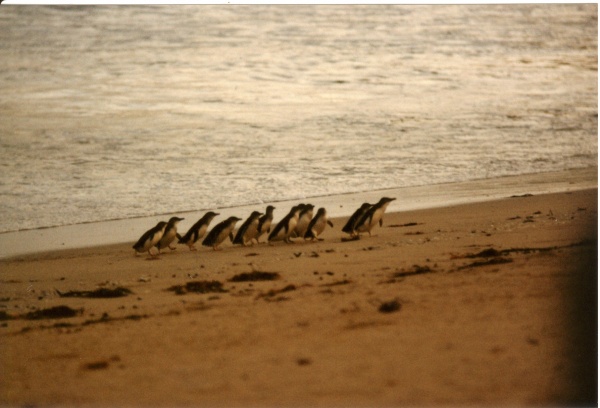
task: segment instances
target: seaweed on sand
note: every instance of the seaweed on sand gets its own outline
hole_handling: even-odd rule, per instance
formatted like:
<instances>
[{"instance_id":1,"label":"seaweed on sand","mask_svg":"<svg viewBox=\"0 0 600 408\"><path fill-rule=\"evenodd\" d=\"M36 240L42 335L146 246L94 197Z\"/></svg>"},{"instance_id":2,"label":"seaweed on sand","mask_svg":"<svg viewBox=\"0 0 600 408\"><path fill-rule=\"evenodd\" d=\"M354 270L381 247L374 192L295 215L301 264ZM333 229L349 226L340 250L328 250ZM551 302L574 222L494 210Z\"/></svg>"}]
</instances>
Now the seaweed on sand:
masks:
<instances>
[{"instance_id":1,"label":"seaweed on sand","mask_svg":"<svg viewBox=\"0 0 600 408\"><path fill-rule=\"evenodd\" d=\"M236 275L229 280L232 282L238 282L259 281L267 281L279 279L280 277L279 273L275 272L265 272L255 271L248 273L243 273Z\"/></svg>"},{"instance_id":2,"label":"seaweed on sand","mask_svg":"<svg viewBox=\"0 0 600 408\"><path fill-rule=\"evenodd\" d=\"M182 295L188 293L216 293L228 292L223 288L223 284L221 282L213 280L214 281L192 281L188 282L184 285L173 285L166 290L176 292L174 293L178 295Z\"/></svg>"},{"instance_id":3,"label":"seaweed on sand","mask_svg":"<svg viewBox=\"0 0 600 408\"><path fill-rule=\"evenodd\" d=\"M24 318L29 320L50 319L67 318L76 316L82 312L82 309L77 310L64 305L59 305L61 306L57 306L45 309L41 309L33 311L28 313L23 316Z\"/></svg>"},{"instance_id":4,"label":"seaweed on sand","mask_svg":"<svg viewBox=\"0 0 600 408\"><path fill-rule=\"evenodd\" d=\"M101 288L91 291L71 291L62 293L56 289L57 294L61 297L71 297L94 298L114 298L127 296L133 293L130 289L123 287L117 287L112 289L108 288Z\"/></svg>"}]
</instances>

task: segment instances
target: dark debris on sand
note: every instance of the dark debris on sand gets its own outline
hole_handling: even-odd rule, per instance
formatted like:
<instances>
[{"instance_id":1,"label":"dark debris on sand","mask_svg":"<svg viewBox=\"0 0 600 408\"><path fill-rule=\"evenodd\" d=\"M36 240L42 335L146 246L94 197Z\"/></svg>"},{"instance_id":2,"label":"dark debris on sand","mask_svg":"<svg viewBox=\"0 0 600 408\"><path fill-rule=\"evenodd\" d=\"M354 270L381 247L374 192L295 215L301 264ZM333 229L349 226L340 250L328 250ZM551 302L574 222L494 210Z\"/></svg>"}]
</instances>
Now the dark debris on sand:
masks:
<instances>
[{"instance_id":1,"label":"dark debris on sand","mask_svg":"<svg viewBox=\"0 0 600 408\"><path fill-rule=\"evenodd\" d=\"M403 278L409 276L424 274L436 272L433 270L428 266L413 265L412 269L406 270L403 269L399 271L394 273L393 276L395 278Z\"/></svg>"},{"instance_id":2,"label":"dark debris on sand","mask_svg":"<svg viewBox=\"0 0 600 408\"><path fill-rule=\"evenodd\" d=\"M410 223L400 224L393 224L386 226L389 228L393 228L408 227L420 225L422 225L422 223L412 222L408 222Z\"/></svg>"},{"instance_id":3,"label":"dark debris on sand","mask_svg":"<svg viewBox=\"0 0 600 408\"><path fill-rule=\"evenodd\" d=\"M41 309L34 311L28 313L23 316L26 319L30 320L49 319L68 318L76 316L82 313L83 309L73 309L64 305L43 309Z\"/></svg>"},{"instance_id":4,"label":"dark debris on sand","mask_svg":"<svg viewBox=\"0 0 600 408\"><path fill-rule=\"evenodd\" d=\"M188 293L219 293L228 292L223 287L222 283L218 281L191 281L183 285L173 285L166 290L176 292L174 293L178 295L182 295Z\"/></svg>"},{"instance_id":5,"label":"dark debris on sand","mask_svg":"<svg viewBox=\"0 0 600 408\"><path fill-rule=\"evenodd\" d=\"M280 277L279 273L275 272L263 272L255 271L248 273L242 273L234 276L228 281L235 282L239 282L260 281L267 281L279 279Z\"/></svg>"},{"instance_id":6,"label":"dark debris on sand","mask_svg":"<svg viewBox=\"0 0 600 408\"><path fill-rule=\"evenodd\" d=\"M62 293L56 289L57 294L61 297L70 297L93 298L113 298L124 297L129 295L133 293L130 289L123 287L117 287L112 289L106 288L100 288L93 291L71 291Z\"/></svg>"},{"instance_id":7,"label":"dark debris on sand","mask_svg":"<svg viewBox=\"0 0 600 408\"><path fill-rule=\"evenodd\" d=\"M295 291L297 289L296 285L292 284L290 284L280 289L272 289L267 292L263 294L258 295L257 298L271 298L285 292Z\"/></svg>"},{"instance_id":8,"label":"dark debris on sand","mask_svg":"<svg viewBox=\"0 0 600 408\"><path fill-rule=\"evenodd\" d=\"M513 262L512 258L495 257L484 261L478 261L465 265L458 267L457 270L461 270L478 267L484 266L504 264Z\"/></svg>"},{"instance_id":9,"label":"dark debris on sand","mask_svg":"<svg viewBox=\"0 0 600 408\"><path fill-rule=\"evenodd\" d=\"M395 312L400 310L401 306L401 304L396 300L393 300L381 303L377 310L382 313L390 313Z\"/></svg>"}]
</instances>

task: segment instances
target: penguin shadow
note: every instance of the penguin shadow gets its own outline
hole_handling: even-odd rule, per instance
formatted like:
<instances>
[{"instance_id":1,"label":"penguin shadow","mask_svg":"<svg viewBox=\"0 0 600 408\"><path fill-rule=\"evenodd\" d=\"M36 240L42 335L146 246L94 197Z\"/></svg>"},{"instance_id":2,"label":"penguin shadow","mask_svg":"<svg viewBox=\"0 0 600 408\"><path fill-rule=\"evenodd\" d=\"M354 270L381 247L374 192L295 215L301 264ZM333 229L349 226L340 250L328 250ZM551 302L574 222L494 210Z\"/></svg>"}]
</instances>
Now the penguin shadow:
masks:
<instances>
[{"instance_id":1,"label":"penguin shadow","mask_svg":"<svg viewBox=\"0 0 600 408\"><path fill-rule=\"evenodd\" d=\"M146 261L158 261L162 259L158 256L150 256L145 258Z\"/></svg>"}]
</instances>

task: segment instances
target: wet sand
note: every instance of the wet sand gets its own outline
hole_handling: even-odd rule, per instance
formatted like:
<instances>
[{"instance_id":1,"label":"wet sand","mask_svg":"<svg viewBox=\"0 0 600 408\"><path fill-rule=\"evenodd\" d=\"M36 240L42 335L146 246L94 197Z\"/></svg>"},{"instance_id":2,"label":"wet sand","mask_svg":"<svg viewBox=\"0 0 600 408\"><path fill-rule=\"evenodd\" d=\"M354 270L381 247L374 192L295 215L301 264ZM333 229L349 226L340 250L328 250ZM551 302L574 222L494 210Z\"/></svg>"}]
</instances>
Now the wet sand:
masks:
<instances>
[{"instance_id":1,"label":"wet sand","mask_svg":"<svg viewBox=\"0 0 600 408\"><path fill-rule=\"evenodd\" d=\"M27 405L166 406L294 406L569 405L596 400L597 278L597 188L548 194L528 194L476 203L385 214L383 226L357 241L342 242L345 217L333 219L335 227L326 229L320 242L234 247L227 243L218 253L203 247L192 253L183 245L153 261L133 254L130 243L27 255L0 260L0 405Z\"/></svg>"},{"instance_id":2,"label":"wet sand","mask_svg":"<svg viewBox=\"0 0 600 408\"><path fill-rule=\"evenodd\" d=\"M282 217L288 209L302 201L313 203L316 208L324 206L331 217L347 217L364 202L376 202L383 196L399 198L388 206L388 212L397 212L478 202L507 197L512 195L535 194L572 191L597 187L598 167L570 169L561 171L518 175L453 183L409 187L308 198L270 203L277 207L275 214L276 219ZM173 214L185 218L180 225L180 229L185 231L208 210L213 210L221 215L213 221L216 223L232 215L245 217L255 210L263 211L267 203L228 208L214 208L188 212L71 225L5 233L0 233L0 259L19 255L67 249L101 246L136 241L142 233L162 220L166 222Z\"/></svg>"}]
</instances>

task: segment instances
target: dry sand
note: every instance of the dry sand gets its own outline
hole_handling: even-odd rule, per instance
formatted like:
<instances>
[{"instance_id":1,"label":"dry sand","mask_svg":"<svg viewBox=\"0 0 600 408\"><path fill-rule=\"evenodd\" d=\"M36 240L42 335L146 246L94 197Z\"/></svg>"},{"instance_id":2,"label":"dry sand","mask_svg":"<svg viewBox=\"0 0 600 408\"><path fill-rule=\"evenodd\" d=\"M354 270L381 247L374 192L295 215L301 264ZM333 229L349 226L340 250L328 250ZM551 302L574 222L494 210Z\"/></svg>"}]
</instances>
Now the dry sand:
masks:
<instances>
[{"instance_id":1,"label":"dry sand","mask_svg":"<svg viewBox=\"0 0 600 408\"><path fill-rule=\"evenodd\" d=\"M3 405L196 406L296 406L569 405L597 400L597 188L563 193L516 197L474 204L386 214L383 227L357 241L341 242L344 219L334 219L335 229L326 229L321 242L234 247L227 243L219 253L203 247L194 253L182 246L154 261L133 254L132 243L23 256L0 261L0 401ZM133 293L113 298L63 297L68 291L93 291L103 288L106 295L124 287ZM277 273L275 280L232 282L234 276L255 271ZM191 282L211 293L194 293ZM76 316L59 318L73 310Z\"/></svg>"}]
</instances>

